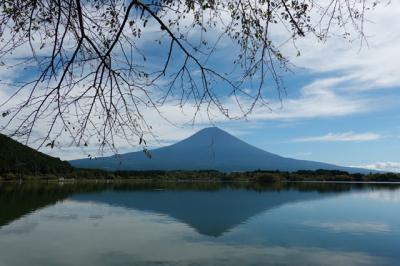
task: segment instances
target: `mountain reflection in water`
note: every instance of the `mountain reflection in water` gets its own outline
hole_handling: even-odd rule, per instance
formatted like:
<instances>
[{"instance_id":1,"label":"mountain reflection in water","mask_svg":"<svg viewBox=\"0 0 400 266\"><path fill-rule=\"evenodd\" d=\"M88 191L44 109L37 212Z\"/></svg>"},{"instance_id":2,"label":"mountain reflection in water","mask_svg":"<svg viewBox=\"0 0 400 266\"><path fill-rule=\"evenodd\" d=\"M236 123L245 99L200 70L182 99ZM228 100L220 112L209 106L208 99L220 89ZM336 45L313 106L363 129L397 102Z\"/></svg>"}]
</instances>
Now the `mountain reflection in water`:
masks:
<instances>
[{"instance_id":1,"label":"mountain reflection in water","mask_svg":"<svg viewBox=\"0 0 400 266\"><path fill-rule=\"evenodd\" d=\"M400 260L398 249L400 245L400 190L398 185L299 183L284 183L265 185L245 183L117 183L84 183L62 184L52 183L0 184L0 265L32 265L36 266L61 265L260 265L394 265ZM22 249L25 256L19 256Z\"/></svg>"},{"instance_id":2,"label":"mountain reflection in water","mask_svg":"<svg viewBox=\"0 0 400 266\"><path fill-rule=\"evenodd\" d=\"M148 211L169 216L179 221L184 223L194 229L200 234L217 237L222 235L238 225L243 223L250 218L268 210L290 203L298 201L314 200L329 196L335 195L334 193L324 194L317 192L301 192L293 190L271 191L268 193L254 193L254 191L225 188L215 191L200 191L192 190L179 192L166 190L158 190L114 193L114 191L107 191L99 193L87 193L74 195L68 199L81 202L93 202L101 204L106 204L135 210Z\"/></svg>"},{"instance_id":3,"label":"mountain reflection in water","mask_svg":"<svg viewBox=\"0 0 400 266\"><path fill-rule=\"evenodd\" d=\"M69 184L57 183L24 183L20 184L10 183L0 183L0 227L9 223L25 215L68 198L79 201L90 201L114 205L129 208L158 212L174 217L183 221L189 221L189 225L202 224L201 220L213 218L205 218L201 211L207 211L207 216L222 217L228 223L219 230L213 229L208 230L199 226L192 226L202 233L218 236L236 224L239 224L259 212L293 201L304 200L333 195L355 189L360 189L369 185L302 183L253 184L237 183L139 183L133 182L111 183L96 183L73 183ZM286 192L290 198L273 198L281 192ZM173 192L177 191L191 195L187 198ZM229 222L225 215L231 216L236 222ZM237 213L239 208L247 215ZM215 192L223 190L223 196ZM386 187L393 188L393 186L381 185L380 187ZM275 195L260 193L267 191ZM236 197L244 196L241 200ZM194 218L187 218L193 214Z\"/></svg>"}]
</instances>

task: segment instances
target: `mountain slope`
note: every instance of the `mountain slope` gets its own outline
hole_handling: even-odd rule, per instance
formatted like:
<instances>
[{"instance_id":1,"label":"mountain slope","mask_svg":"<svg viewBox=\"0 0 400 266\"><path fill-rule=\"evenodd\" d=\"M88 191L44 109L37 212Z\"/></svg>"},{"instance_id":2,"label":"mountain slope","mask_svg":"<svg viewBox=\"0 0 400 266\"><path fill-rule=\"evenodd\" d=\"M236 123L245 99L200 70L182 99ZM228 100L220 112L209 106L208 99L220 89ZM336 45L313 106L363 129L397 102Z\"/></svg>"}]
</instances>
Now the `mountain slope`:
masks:
<instances>
[{"instance_id":1,"label":"mountain slope","mask_svg":"<svg viewBox=\"0 0 400 266\"><path fill-rule=\"evenodd\" d=\"M135 152L114 156L99 158L95 160L86 159L74 160L70 162L73 166L81 168L95 168L109 170L201 170L212 169L226 172L239 171L250 171L259 169L266 170L277 170L286 171L309 170L325 169L332 170L340 170L352 172L368 172L364 169L358 169L338 166L324 163L286 158L260 149L250 145L220 129L215 127L203 129L188 138L170 146L152 150L151 153L152 159L147 157L141 152Z\"/></svg>"},{"instance_id":2,"label":"mountain slope","mask_svg":"<svg viewBox=\"0 0 400 266\"><path fill-rule=\"evenodd\" d=\"M0 173L27 173L38 174L61 173L71 171L72 167L68 162L62 161L58 158L55 158L37 151L14 140L0 133Z\"/></svg>"}]
</instances>

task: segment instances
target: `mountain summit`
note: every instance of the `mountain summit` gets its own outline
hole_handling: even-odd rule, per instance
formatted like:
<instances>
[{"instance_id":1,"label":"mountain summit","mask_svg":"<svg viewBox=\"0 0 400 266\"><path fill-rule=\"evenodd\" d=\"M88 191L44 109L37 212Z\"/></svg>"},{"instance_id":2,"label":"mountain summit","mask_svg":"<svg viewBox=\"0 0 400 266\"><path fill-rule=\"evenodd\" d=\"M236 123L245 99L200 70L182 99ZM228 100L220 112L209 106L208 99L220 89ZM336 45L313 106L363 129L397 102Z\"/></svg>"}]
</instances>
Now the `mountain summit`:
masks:
<instances>
[{"instance_id":1,"label":"mountain summit","mask_svg":"<svg viewBox=\"0 0 400 266\"><path fill-rule=\"evenodd\" d=\"M73 166L81 168L94 168L108 170L217 170L225 172L239 171L268 170L290 171L323 169L332 170L341 170L351 172L365 172L368 170L345 167L324 163L287 158L262 150L243 141L216 127L209 127L201 130L188 138L169 146L152 150L150 159L141 151L114 156L98 158L97 160L84 159L69 161Z\"/></svg>"}]
</instances>

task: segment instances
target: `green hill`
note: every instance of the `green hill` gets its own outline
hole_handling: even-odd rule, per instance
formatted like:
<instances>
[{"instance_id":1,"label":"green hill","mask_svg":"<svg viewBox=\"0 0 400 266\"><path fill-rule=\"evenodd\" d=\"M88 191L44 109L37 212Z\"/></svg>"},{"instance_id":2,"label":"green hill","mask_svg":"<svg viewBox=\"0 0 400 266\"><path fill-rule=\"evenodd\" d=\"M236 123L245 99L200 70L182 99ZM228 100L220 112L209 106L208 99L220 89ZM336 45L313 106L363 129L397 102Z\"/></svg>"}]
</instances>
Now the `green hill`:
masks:
<instances>
[{"instance_id":1,"label":"green hill","mask_svg":"<svg viewBox=\"0 0 400 266\"><path fill-rule=\"evenodd\" d=\"M30 174L35 175L58 174L71 172L73 169L69 163L37 151L14 140L0 133L0 175L12 174L17 175L28 175Z\"/></svg>"}]
</instances>

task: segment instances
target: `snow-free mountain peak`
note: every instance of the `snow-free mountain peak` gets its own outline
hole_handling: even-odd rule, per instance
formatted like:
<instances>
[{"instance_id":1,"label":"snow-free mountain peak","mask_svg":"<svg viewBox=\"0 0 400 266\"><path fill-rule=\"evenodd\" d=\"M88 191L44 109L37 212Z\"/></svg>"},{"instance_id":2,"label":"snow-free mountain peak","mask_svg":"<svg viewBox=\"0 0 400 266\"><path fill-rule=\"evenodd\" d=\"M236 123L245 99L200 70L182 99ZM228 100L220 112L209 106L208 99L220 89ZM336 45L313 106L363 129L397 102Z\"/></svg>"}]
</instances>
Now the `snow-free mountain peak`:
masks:
<instances>
[{"instance_id":1,"label":"snow-free mountain peak","mask_svg":"<svg viewBox=\"0 0 400 266\"><path fill-rule=\"evenodd\" d=\"M246 143L238 138L217 127L209 127L201 130L189 137L172 145L166 147L150 150L151 158L148 158L142 151L128 153L117 156L103 157L96 160L84 159L70 161L73 166L83 168L93 168L109 170L217 170L227 172L237 171L270 170L290 171L326 169L331 170L342 170L352 172L367 172L367 170L344 167L324 163L286 158L263 150Z\"/></svg>"}]
</instances>

